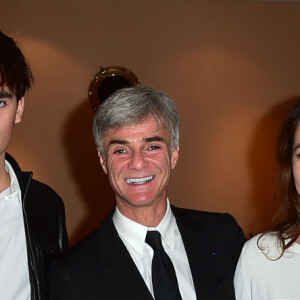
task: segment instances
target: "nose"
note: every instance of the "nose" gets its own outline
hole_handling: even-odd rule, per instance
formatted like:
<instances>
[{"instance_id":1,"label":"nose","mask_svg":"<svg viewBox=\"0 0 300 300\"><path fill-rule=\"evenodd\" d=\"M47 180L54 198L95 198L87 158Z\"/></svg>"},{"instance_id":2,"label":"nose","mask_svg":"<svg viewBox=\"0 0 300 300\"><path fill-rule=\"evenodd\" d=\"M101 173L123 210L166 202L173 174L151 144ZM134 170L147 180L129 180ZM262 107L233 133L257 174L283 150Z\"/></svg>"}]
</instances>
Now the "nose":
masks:
<instances>
[{"instance_id":1,"label":"nose","mask_svg":"<svg viewBox=\"0 0 300 300\"><path fill-rule=\"evenodd\" d=\"M130 159L128 167L131 169L138 170L142 170L146 165L147 167L147 160L141 151L134 151Z\"/></svg>"}]
</instances>

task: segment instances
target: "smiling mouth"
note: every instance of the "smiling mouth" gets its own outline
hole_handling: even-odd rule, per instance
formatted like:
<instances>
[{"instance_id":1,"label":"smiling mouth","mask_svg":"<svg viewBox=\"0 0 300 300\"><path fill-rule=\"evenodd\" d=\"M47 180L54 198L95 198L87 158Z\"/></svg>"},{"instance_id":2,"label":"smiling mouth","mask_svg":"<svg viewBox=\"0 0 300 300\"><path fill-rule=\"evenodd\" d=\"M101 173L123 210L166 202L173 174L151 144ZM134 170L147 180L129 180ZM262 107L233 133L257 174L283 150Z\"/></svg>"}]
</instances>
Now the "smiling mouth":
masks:
<instances>
[{"instance_id":1,"label":"smiling mouth","mask_svg":"<svg viewBox=\"0 0 300 300\"><path fill-rule=\"evenodd\" d=\"M139 178L127 178L126 181L128 184L138 184L136 185L144 184L150 181L155 177L153 176L147 176L149 177Z\"/></svg>"}]
</instances>

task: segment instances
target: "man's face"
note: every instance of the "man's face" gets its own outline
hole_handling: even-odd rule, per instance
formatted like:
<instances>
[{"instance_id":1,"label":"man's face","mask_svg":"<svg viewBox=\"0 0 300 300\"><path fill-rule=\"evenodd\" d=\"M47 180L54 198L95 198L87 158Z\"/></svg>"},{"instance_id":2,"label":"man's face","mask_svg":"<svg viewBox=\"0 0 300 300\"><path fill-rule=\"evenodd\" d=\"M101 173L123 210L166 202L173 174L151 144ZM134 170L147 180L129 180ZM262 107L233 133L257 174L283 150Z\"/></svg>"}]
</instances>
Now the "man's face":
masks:
<instances>
[{"instance_id":1,"label":"man's face","mask_svg":"<svg viewBox=\"0 0 300 300\"><path fill-rule=\"evenodd\" d=\"M170 176L171 169L175 168L179 155L179 150L177 146L170 158L170 136L164 126L158 127L156 119L150 115L146 120L137 125L125 126L118 129L109 129L104 136L103 143L107 158L106 162L100 153L100 162L105 173L108 174L111 185L114 190L116 197L117 205L121 212L125 215L127 210L134 211L141 207L147 207L165 205L167 197L167 188Z\"/></svg>"},{"instance_id":2,"label":"man's face","mask_svg":"<svg viewBox=\"0 0 300 300\"><path fill-rule=\"evenodd\" d=\"M16 97L8 87L5 85L2 87L0 87L0 162L4 158L6 150L10 142L12 135L15 123L21 122L24 106L24 98L21 98L17 104Z\"/></svg>"}]
</instances>

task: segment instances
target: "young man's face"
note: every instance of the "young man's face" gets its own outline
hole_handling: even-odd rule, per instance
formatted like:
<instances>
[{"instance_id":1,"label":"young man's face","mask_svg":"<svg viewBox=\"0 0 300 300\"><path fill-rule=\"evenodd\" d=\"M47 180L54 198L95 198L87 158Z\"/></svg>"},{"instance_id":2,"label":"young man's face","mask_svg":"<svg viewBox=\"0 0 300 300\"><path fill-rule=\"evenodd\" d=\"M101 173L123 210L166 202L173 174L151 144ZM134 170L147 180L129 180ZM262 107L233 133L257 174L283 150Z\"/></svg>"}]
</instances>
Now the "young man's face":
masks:
<instances>
[{"instance_id":1,"label":"young man's face","mask_svg":"<svg viewBox=\"0 0 300 300\"><path fill-rule=\"evenodd\" d=\"M16 97L12 91L5 85L0 88L0 163L4 159L6 150L10 142L14 128L14 124L21 122L21 120L24 108L24 98L22 97L17 104Z\"/></svg>"},{"instance_id":2,"label":"young man's face","mask_svg":"<svg viewBox=\"0 0 300 300\"><path fill-rule=\"evenodd\" d=\"M170 176L171 169L175 168L179 155L179 148L175 148L170 158L170 136L164 126L158 127L156 120L152 115L140 124L122 127L118 129L109 129L104 136L103 143L106 154L107 160L106 162L100 154L100 162L104 171L108 175L116 196L117 205L121 212L126 215L129 210L131 212L136 211L140 208L145 208L155 206L165 205L167 197L167 188Z\"/></svg>"}]
</instances>

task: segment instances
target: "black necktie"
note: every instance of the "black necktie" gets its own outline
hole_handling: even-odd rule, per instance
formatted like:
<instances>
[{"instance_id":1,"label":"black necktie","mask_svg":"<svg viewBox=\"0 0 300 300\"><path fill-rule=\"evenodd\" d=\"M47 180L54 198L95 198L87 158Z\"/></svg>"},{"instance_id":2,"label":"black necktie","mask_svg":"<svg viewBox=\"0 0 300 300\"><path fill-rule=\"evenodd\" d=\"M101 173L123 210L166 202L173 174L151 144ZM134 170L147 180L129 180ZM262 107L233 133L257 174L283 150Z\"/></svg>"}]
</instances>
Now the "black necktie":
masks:
<instances>
[{"instance_id":1,"label":"black necktie","mask_svg":"<svg viewBox=\"0 0 300 300\"><path fill-rule=\"evenodd\" d=\"M152 263L152 278L155 300L182 300L179 290L178 284L174 267L171 260L165 251L162 245L161 236L158 231L147 231L146 242L153 248L154 252Z\"/></svg>"}]
</instances>

